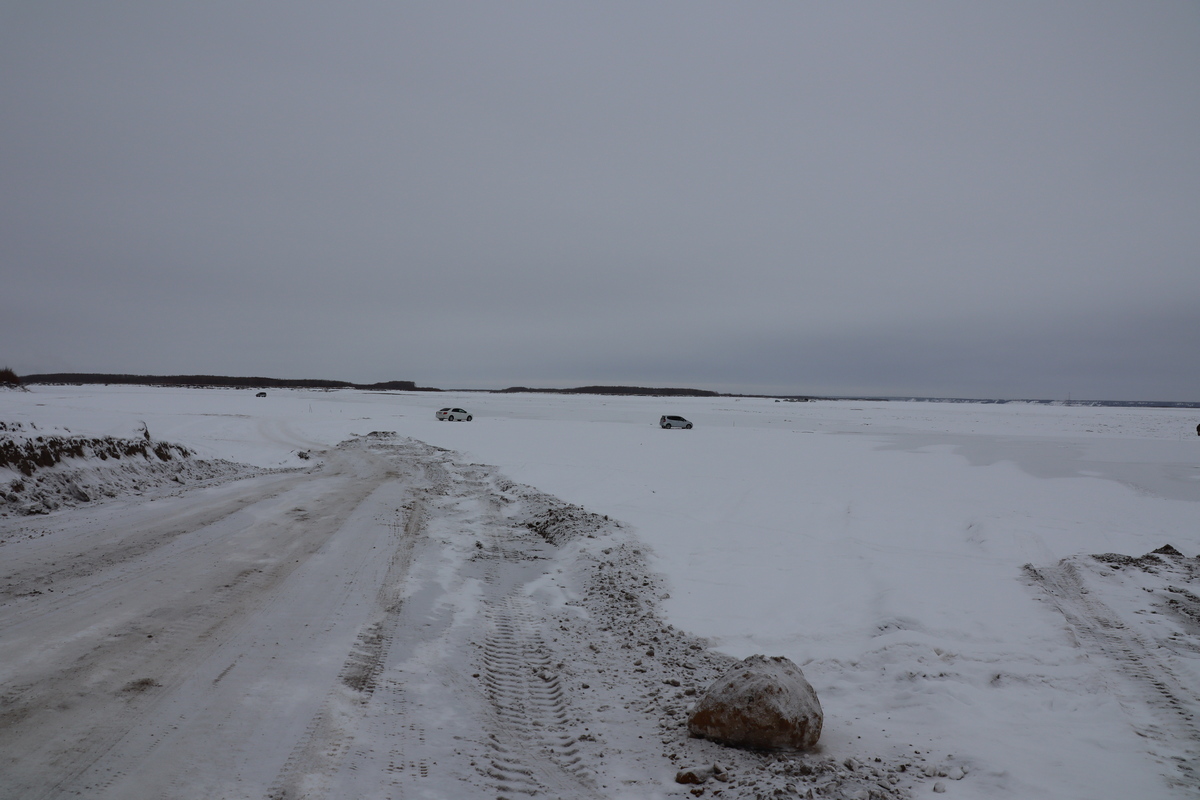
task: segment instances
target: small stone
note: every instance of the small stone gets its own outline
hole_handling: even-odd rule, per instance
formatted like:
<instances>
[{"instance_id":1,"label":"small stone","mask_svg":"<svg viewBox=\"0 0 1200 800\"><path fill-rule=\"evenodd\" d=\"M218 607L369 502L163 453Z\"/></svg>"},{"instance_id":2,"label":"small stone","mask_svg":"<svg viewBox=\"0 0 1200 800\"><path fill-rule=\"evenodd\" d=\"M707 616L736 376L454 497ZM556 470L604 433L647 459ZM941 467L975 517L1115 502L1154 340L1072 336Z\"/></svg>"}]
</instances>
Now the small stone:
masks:
<instances>
[{"instance_id":1,"label":"small stone","mask_svg":"<svg viewBox=\"0 0 1200 800\"><path fill-rule=\"evenodd\" d=\"M682 784L703 784L712 774L711 770L701 767L688 767L677 772L676 778L676 782Z\"/></svg>"},{"instance_id":2,"label":"small stone","mask_svg":"<svg viewBox=\"0 0 1200 800\"><path fill-rule=\"evenodd\" d=\"M944 793L947 791L946 784L942 781L938 781L933 785L932 790L935 793Z\"/></svg>"}]
</instances>

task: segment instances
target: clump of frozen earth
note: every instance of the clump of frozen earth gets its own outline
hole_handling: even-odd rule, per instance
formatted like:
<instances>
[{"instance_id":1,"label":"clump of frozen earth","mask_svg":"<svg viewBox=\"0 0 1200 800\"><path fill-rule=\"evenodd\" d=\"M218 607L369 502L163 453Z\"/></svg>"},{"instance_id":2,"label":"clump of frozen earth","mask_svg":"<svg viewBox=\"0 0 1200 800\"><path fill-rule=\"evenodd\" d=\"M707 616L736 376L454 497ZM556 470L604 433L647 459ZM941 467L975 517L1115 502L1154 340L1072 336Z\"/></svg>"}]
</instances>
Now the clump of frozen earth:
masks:
<instances>
[{"instance_id":1,"label":"clump of frozen earth","mask_svg":"<svg viewBox=\"0 0 1200 800\"><path fill-rule=\"evenodd\" d=\"M823 714L817 695L798 666L786 658L752 655L731 668L710 687L691 713L688 722L689 732L693 735L736 747L764 750L811 750L819 739L823 723Z\"/></svg>"},{"instance_id":2,"label":"clump of frozen earth","mask_svg":"<svg viewBox=\"0 0 1200 800\"><path fill-rule=\"evenodd\" d=\"M179 444L152 440L144 427L136 438L73 435L69 429L41 430L35 425L0 421L0 516L46 514L65 506L76 506L129 493L139 493L158 488L251 474L258 470L226 461L197 459L189 449Z\"/></svg>"}]
</instances>

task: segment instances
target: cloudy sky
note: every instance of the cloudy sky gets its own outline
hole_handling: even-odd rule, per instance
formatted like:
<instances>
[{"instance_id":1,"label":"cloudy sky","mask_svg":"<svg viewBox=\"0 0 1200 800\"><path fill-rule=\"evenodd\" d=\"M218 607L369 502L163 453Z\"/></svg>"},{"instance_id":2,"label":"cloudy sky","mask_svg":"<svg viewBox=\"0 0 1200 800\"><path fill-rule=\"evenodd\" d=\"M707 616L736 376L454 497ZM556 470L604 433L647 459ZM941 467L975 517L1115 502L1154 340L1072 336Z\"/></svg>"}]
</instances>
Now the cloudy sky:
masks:
<instances>
[{"instance_id":1,"label":"cloudy sky","mask_svg":"<svg viewBox=\"0 0 1200 800\"><path fill-rule=\"evenodd\" d=\"M0 363L23 373L70 371L415 381L444 388L633 384L772 393L1200 400L1200 5L1195 2L593 2L66 2L9 0L0 8Z\"/></svg>"}]
</instances>

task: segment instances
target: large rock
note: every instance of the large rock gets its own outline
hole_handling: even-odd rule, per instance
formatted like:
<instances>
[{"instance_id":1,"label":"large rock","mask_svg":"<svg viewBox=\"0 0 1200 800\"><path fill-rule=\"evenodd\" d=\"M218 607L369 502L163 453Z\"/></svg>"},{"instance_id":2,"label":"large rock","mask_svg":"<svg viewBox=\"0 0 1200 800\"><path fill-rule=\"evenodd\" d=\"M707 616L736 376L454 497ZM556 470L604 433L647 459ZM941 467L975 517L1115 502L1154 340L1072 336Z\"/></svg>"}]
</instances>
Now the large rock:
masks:
<instances>
[{"instance_id":1,"label":"large rock","mask_svg":"<svg viewBox=\"0 0 1200 800\"><path fill-rule=\"evenodd\" d=\"M771 750L799 750L814 748L819 738L823 723L823 712L815 692L799 668L787 658L753 655L739 663L713 683L689 716L688 729L691 734L735 747Z\"/></svg>"}]
</instances>

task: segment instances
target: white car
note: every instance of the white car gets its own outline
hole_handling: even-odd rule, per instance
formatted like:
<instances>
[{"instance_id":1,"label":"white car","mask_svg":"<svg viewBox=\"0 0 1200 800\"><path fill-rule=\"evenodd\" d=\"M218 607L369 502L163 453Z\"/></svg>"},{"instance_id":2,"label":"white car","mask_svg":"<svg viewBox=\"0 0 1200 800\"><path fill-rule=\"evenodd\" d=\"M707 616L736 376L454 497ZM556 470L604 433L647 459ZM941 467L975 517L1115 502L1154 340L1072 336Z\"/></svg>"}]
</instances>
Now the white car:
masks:
<instances>
[{"instance_id":1,"label":"white car","mask_svg":"<svg viewBox=\"0 0 1200 800\"><path fill-rule=\"evenodd\" d=\"M436 412L436 416L439 421L472 421L472 415L462 408L453 407L448 407L440 409Z\"/></svg>"},{"instance_id":2,"label":"white car","mask_svg":"<svg viewBox=\"0 0 1200 800\"><path fill-rule=\"evenodd\" d=\"M674 428L678 428L691 429L693 426L691 422L680 416L674 415L663 415L660 420L660 427L665 429Z\"/></svg>"}]
</instances>

